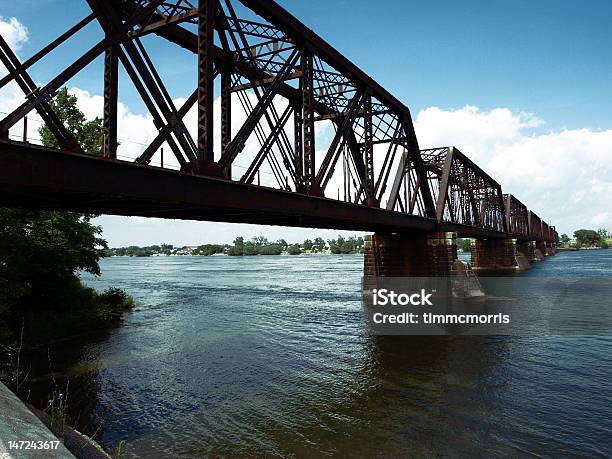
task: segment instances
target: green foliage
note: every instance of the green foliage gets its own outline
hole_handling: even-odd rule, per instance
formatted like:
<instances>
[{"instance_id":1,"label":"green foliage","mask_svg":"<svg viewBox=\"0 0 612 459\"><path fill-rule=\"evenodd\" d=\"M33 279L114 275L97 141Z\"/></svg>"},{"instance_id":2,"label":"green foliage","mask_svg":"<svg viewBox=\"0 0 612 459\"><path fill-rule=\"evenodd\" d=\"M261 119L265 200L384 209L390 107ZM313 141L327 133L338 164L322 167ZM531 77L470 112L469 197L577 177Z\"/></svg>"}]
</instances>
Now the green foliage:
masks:
<instances>
[{"instance_id":1,"label":"green foliage","mask_svg":"<svg viewBox=\"0 0 612 459\"><path fill-rule=\"evenodd\" d=\"M302 253L299 244L292 244L287 247L287 251L289 255L298 255Z\"/></svg>"},{"instance_id":2,"label":"green foliage","mask_svg":"<svg viewBox=\"0 0 612 459\"><path fill-rule=\"evenodd\" d=\"M98 295L98 301L102 304L107 306L113 312L121 312L133 309L134 305L134 301L132 297L127 294L124 290L114 287L110 287L101 294Z\"/></svg>"},{"instance_id":3,"label":"green foliage","mask_svg":"<svg viewBox=\"0 0 612 459\"><path fill-rule=\"evenodd\" d=\"M244 253L244 238L242 237L237 237L233 242L233 246L230 247L227 252L229 256L242 256Z\"/></svg>"},{"instance_id":4,"label":"green foliage","mask_svg":"<svg viewBox=\"0 0 612 459\"><path fill-rule=\"evenodd\" d=\"M313 242L309 239L305 239L302 245L302 248L307 251L311 251L313 247Z\"/></svg>"},{"instance_id":5,"label":"green foliage","mask_svg":"<svg viewBox=\"0 0 612 459\"><path fill-rule=\"evenodd\" d=\"M602 242L602 238L600 234L593 230L581 229L574 232L574 236L576 240L577 246L584 247L589 247L598 246Z\"/></svg>"},{"instance_id":6,"label":"green foliage","mask_svg":"<svg viewBox=\"0 0 612 459\"><path fill-rule=\"evenodd\" d=\"M326 243L324 239L320 237L318 237L314 239L313 244L312 251L317 252L321 252L325 251L326 247Z\"/></svg>"},{"instance_id":7,"label":"green foliage","mask_svg":"<svg viewBox=\"0 0 612 459\"><path fill-rule=\"evenodd\" d=\"M287 243L282 239L275 243L268 241L268 239L262 236L257 236L246 242L243 237L239 237L234 240L234 245L227 248L226 253L231 256L244 256L267 255L280 255L284 249Z\"/></svg>"},{"instance_id":8,"label":"green foliage","mask_svg":"<svg viewBox=\"0 0 612 459\"><path fill-rule=\"evenodd\" d=\"M284 248L281 244L275 243L271 243L264 246L263 246L258 249L258 254L261 255L279 255L283 252Z\"/></svg>"},{"instance_id":9,"label":"green foliage","mask_svg":"<svg viewBox=\"0 0 612 459\"><path fill-rule=\"evenodd\" d=\"M125 247L110 249L105 250L104 256L108 257L113 256L121 256L140 257L144 257L151 256L158 251L154 251L152 247L148 247L128 246L130 247ZM161 250L158 246L154 246L159 250Z\"/></svg>"},{"instance_id":10,"label":"green foliage","mask_svg":"<svg viewBox=\"0 0 612 459\"><path fill-rule=\"evenodd\" d=\"M563 244L569 244L571 240L570 239L568 235L564 233L565 234L562 234L560 238L560 242Z\"/></svg>"},{"instance_id":11,"label":"green foliage","mask_svg":"<svg viewBox=\"0 0 612 459\"><path fill-rule=\"evenodd\" d=\"M199 245L193 252L193 255L209 256L220 253L224 253L225 247L224 245L212 244Z\"/></svg>"},{"instance_id":12,"label":"green foliage","mask_svg":"<svg viewBox=\"0 0 612 459\"><path fill-rule=\"evenodd\" d=\"M5 323L13 323L19 315L19 310L25 307L34 308L43 303L47 307L55 310L61 307L77 279L74 272L82 270L95 274L100 274L98 260L106 246L106 242L98 237L101 232L101 228L92 224L90 215L41 211L31 211L11 209L0 209L0 252L2 256L0 263L0 318Z\"/></svg>"},{"instance_id":13,"label":"green foliage","mask_svg":"<svg viewBox=\"0 0 612 459\"><path fill-rule=\"evenodd\" d=\"M0 251L2 258L0 265L0 300L1 322L11 330L17 330L16 325L24 319L26 342L33 343L76 333L76 330L96 327L112 318L115 314L132 306L125 293L115 289L99 295L92 289L84 287L77 276L77 271L85 271L96 275L100 274L98 261L106 248L106 242L100 238L101 228L91 223L92 215L41 211L29 211L10 209L0 209ZM5 333L4 338L16 338Z\"/></svg>"},{"instance_id":14,"label":"green foliage","mask_svg":"<svg viewBox=\"0 0 612 459\"><path fill-rule=\"evenodd\" d=\"M113 459L124 459L125 455L125 441L121 440L117 445L113 453L112 458Z\"/></svg>"},{"instance_id":15,"label":"green foliage","mask_svg":"<svg viewBox=\"0 0 612 459\"><path fill-rule=\"evenodd\" d=\"M104 323L114 318L119 312L132 307L132 301L126 294L115 289L101 294L82 285L77 273L82 270L96 275L100 274L99 259L107 249L107 243L100 237L102 230L91 222L93 215L67 212L36 211L0 208L0 342L10 343L16 340L15 332L24 324L24 342L34 344L75 334L93 328L98 328ZM87 121L77 106L77 100L64 87L50 103L68 129L82 145L85 151L91 154L99 154L102 140L102 129L100 120ZM48 128L43 126L40 131L45 146L57 147L56 141Z\"/></svg>"},{"instance_id":16,"label":"green foliage","mask_svg":"<svg viewBox=\"0 0 612 459\"><path fill-rule=\"evenodd\" d=\"M330 251L335 254L363 253L364 247L364 242L362 237L358 237L352 236L346 239L339 235L337 239L332 239L328 240Z\"/></svg>"},{"instance_id":17,"label":"green foliage","mask_svg":"<svg viewBox=\"0 0 612 459\"><path fill-rule=\"evenodd\" d=\"M457 238L457 248L462 251L465 252L470 252L471 248L471 239L461 238Z\"/></svg>"},{"instance_id":18,"label":"green foliage","mask_svg":"<svg viewBox=\"0 0 612 459\"><path fill-rule=\"evenodd\" d=\"M98 117L92 120L87 120L83 112L78 108L76 96L69 94L67 88L63 87L58 93L49 103L69 131L76 139L87 154L96 155L101 155L103 138L102 119ZM48 147L58 148L57 140L47 126L43 125L39 130L43 144Z\"/></svg>"}]
</instances>

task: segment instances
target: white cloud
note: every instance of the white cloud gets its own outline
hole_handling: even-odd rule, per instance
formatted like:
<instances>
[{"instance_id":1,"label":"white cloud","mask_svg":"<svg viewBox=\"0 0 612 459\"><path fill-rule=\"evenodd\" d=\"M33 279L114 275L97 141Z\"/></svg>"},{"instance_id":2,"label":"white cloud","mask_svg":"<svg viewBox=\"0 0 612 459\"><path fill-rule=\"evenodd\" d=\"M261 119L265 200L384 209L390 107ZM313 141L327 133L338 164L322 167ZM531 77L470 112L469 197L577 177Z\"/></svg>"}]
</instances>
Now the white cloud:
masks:
<instances>
[{"instance_id":1,"label":"white cloud","mask_svg":"<svg viewBox=\"0 0 612 459\"><path fill-rule=\"evenodd\" d=\"M155 138L157 131L150 115L135 114L124 104L119 101L117 113L117 124L119 144L117 154L120 159L135 159L144 149L146 144L150 143ZM92 119L96 117L103 118L103 97L100 95L93 95L88 92L77 87L72 87L68 91L77 97L79 109L84 113L87 119Z\"/></svg>"},{"instance_id":2,"label":"white cloud","mask_svg":"<svg viewBox=\"0 0 612 459\"><path fill-rule=\"evenodd\" d=\"M421 148L452 145L456 146L499 182L505 192L514 194L531 209L562 232L570 233L581 227L597 226L612 227L612 216L607 212L612 194L612 129L605 130L577 129L537 134L534 129L543 125L543 121L529 113L514 113L506 108L498 108L488 111L482 111L471 105L461 109L449 110L432 107L421 111L416 118L415 126Z\"/></svg>"},{"instance_id":3,"label":"white cloud","mask_svg":"<svg viewBox=\"0 0 612 459\"><path fill-rule=\"evenodd\" d=\"M18 55L23 46L28 40L29 36L28 29L14 17L6 18L0 16L0 33L14 52ZM24 102L25 98L23 93L16 83L11 82L0 90L0 99L2 103L0 105L0 117L1 119ZM18 122L11 130L12 136L22 136L23 128L22 122ZM4 77L8 72L4 65L0 64L0 77ZM37 134L33 140L38 140Z\"/></svg>"},{"instance_id":4,"label":"white cloud","mask_svg":"<svg viewBox=\"0 0 612 459\"><path fill-rule=\"evenodd\" d=\"M9 45L15 52L19 52L25 42L27 42L29 35L28 29L15 18L16 17L6 18L0 16L0 35L6 40Z\"/></svg>"}]
</instances>

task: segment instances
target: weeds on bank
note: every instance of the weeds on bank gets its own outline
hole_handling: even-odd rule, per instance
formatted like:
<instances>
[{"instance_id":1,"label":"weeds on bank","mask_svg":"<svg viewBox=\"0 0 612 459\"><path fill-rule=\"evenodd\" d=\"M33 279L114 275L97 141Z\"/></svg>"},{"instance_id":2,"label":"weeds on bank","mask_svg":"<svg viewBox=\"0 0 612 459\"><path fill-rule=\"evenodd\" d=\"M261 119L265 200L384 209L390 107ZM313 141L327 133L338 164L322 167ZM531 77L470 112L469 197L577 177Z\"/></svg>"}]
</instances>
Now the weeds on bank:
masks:
<instances>
[{"instance_id":1,"label":"weeds on bank","mask_svg":"<svg viewBox=\"0 0 612 459\"><path fill-rule=\"evenodd\" d=\"M20 334L19 344L4 344L0 345L0 380L8 387L14 391L14 393L18 395L22 385L27 379L29 375L29 369L22 378L21 363L21 352L23 347L24 325L23 319Z\"/></svg>"},{"instance_id":2,"label":"weeds on bank","mask_svg":"<svg viewBox=\"0 0 612 459\"><path fill-rule=\"evenodd\" d=\"M121 440L116 447L112 455L113 459L124 459L125 455L125 441Z\"/></svg>"},{"instance_id":3,"label":"weeds on bank","mask_svg":"<svg viewBox=\"0 0 612 459\"><path fill-rule=\"evenodd\" d=\"M70 380L67 380L65 391L59 391L53 370L49 347L47 349L47 354L49 365L49 371L50 371L53 383L53 388L50 396L44 411L50 415L50 425L49 427L56 436L63 439L68 423L67 415L68 403L68 397Z\"/></svg>"}]
</instances>

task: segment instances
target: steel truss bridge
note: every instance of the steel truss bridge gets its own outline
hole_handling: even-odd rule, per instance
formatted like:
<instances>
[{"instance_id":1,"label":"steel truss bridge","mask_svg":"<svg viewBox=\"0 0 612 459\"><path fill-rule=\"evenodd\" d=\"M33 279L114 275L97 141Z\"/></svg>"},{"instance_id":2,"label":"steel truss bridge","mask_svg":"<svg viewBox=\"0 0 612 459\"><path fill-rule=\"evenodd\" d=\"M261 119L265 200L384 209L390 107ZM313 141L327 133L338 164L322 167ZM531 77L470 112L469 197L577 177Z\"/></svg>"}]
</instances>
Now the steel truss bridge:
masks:
<instances>
[{"instance_id":1,"label":"steel truss bridge","mask_svg":"<svg viewBox=\"0 0 612 459\"><path fill-rule=\"evenodd\" d=\"M85 0L93 12L23 62L0 36L0 59L9 72L0 79L0 88L17 84L25 96L19 107L0 107L4 114L0 122L0 206L82 211L95 213L388 232L427 231L454 231L465 237L558 241L557 232L492 178L455 147L420 150L409 109L315 33L272 0ZM86 154L49 103L60 88L100 57L103 61L103 145L99 155ZM119 82L123 73L136 91L154 122L156 137L128 161L118 156ZM179 103L171 97L162 66L156 66L154 52L160 46L193 56L195 90ZM40 86L30 75L31 68L49 57L58 47L79 41L84 29L98 28L99 39L70 64L58 66L55 76ZM27 141L27 119L35 111L56 139L57 149L44 148ZM177 166L178 171L164 166L163 148ZM196 110L197 126L189 126L186 118L191 109ZM23 139L15 140L15 131L23 127Z\"/></svg>"}]
</instances>

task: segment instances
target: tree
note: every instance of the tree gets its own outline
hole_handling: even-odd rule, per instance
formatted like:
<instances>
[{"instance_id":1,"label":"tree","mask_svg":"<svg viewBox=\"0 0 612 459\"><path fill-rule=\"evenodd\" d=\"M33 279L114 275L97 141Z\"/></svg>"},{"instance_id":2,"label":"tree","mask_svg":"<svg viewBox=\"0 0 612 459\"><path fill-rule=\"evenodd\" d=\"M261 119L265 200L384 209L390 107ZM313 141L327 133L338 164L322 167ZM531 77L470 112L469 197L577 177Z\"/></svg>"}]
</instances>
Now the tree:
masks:
<instances>
[{"instance_id":1,"label":"tree","mask_svg":"<svg viewBox=\"0 0 612 459\"><path fill-rule=\"evenodd\" d=\"M233 256L242 256L244 253L244 238L242 237L237 237L233 242L233 246L228 249L228 255Z\"/></svg>"},{"instance_id":2,"label":"tree","mask_svg":"<svg viewBox=\"0 0 612 459\"><path fill-rule=\"evenodd\" d=\"M268 244L259 248L259 255L280 255L284 249L283 248L280 244L276 243L268 243Z\"/></svg>"},{"instance_id":3,"label":"tree","mask_svg":"<svg viewBox=\"0 0 612 459\"><path fill-rule=\"evenodd\" d=\"M598 245L601 241L601 236L594 230L581 229L574 232L574 236L578 245L583 246L594 246Z\"/></svg>"},{"instance_id":4,"label":"tree","mask_svg":"<svg viewBox=\"0 0 612 459\"><path fill-rule=\"evenodd\" d=\"M610 237L610 235L608 231L604 228L600 228L597 232L601 238L602 239L606 239Z\"/></svg>"},{"instance_id":5,"label":"tree","mask_svg":"<svg viewBox=\"0 0 612 459\"><path fill-rule=\"evenodd\" d=\"M101 321L111 320L116 307L122 307L126 302L121 300L122 305L113 304L121 295L101 295L81 284L77 272L86 271L96 275L100 274L99 260L107 249L107 243L100 237L102 229L92 223L93 215L68 212L38 211L11 209L0 209L0 297L0 329L3 323L11 325L11 330L18 330L16 324L25 323L26 340L41 340L85 330L89 327L99 327ZM76 97L63 88L50 104L68 130L89 154L100 154L102 142L102 124L99 118L87 122L83 113L78 109ZM57 141L48 128L44 126L39 130L44 146L57 148Z\"/></svg>"},{"instance_id":6,"label":"tree","mask_svg":"<svg viewBox=\"0 0 612 459\"><path fill-rule=\"evenodd\" d=\"M247 256L251 256L258 255L259 251L258 250L259 248L254 241L251 240L249 241L244 242L243 249L243 255Z\"/></svg>"},{"instance_id":7,"label":"tree","mask_svg":"<svg viewBox=\"0 0 612 459\"><path fill-rule=\"evenodd\" d=\"M69 94L67 88L63 87L58 93L49 103L52 108L69 131L76 139L87 154L96 155L101 155L103 138L102 119L98 117L88 121L83 112L79 109L77 104L78 100L76 96ZM49 128L44 124L39 130L41 137L44 146L58 148L57 140Z\"/></svg>"},{"instance_id":8,"label":"tree","mask_svg":"<svg viewBox=\"0 0 612 459\"><path fill-rule=\"evenodd\" d=\"M266 245L270 243L269 242L267 238L263 236L256 236L252 238L252 242L258 247L261 247Z\"/></svg>"},{"instance_id":9,"label":"tree","mask_svg":"<svg viewBox=\"0 0 612 459\"><path fill-rule=\"evenodd\" d=\"M462 251L465 252L470 252L471 248L471 239L459 238L457 238L457 248Z\"/></svg>"},{"instance_id":10,"label":"tree","mask_svg":"<svg viewBox=\"0 0 612 459\"><path fill-rule=\"evenodd\" d=\"M302 245L303 250L311 251L313 247L313 242L309 239L305 239Z\"/></svg>"},{"instance_id":11,"label":"tree","mask_svg":"<svg viewBox=\"0 0 612 459\"><path fill-rule=\"evenodd\" d=\"M98 262L107 247L106 242L100 238L101 228L90 223L92 216L68 212L32 211L9 209L0 209L0 251L2 258L0 265L0 311L4 312L0 319L4 323L13 324L20 323L20 317L27 317L25 330L31 330L32 322L46 323L44 318L47 313L56 318L72 309L87 308L88 294L83 298L84 290L76 273L83 270L99 276L100 270Z\"/></svg>"},{"instance_id":12,"label":"tree","mask_svg":"<svg viewBox=\"0 0 612 459\"><path fill-rule=\"evenodd\" d=\"M223 253L224 249L224 245L212 244L205 244L199 246L193 251L192 255L210 256L219 253Z\"/></svg>"},{"instance_id":13,"label":"tree","mask_svg":"<svg viewBox=\"0 0 612 459\"><path fill-rule=\"evenodd\" d=\"M314 239L313 244L313 250L317 252L322 252L326 249L326 244L325 240L320 237L318 237Z\"/></svg>"},{"instance_id":14,"label":"tree","mask_svg":"<svg viewBox=\"0 0 612 459\"><path fill-rule=\"evenodd\" d=\"M327 241L331 252L334 254L338 254L342 253L342 247L344 243L345 242L343 237L342 236L338 236L338 238L334 240L335 239L331 239Z\"/></svg>"},{"instance_id":15,"label":"tree","mask_svg":"<svg viewBox=\"0 0 612 459\"><path fill-rule=\"evenodd\" d=\"M288 245L287 251L289 255L297 255L301 254L301 250L299 244L293 244L289 246Z\"/></svg>"},{"instance_id":16,"label":"tree","mask_svg":"<svg viewBox=\"0 0 612 459\"><path fill-rule=\"evenodd\" d=\"M570 239L568 235L564 233L564 234L561 235L560 239L561 243L565 244L569 244L570 243Z\"/></svg>"}]
</instances>

